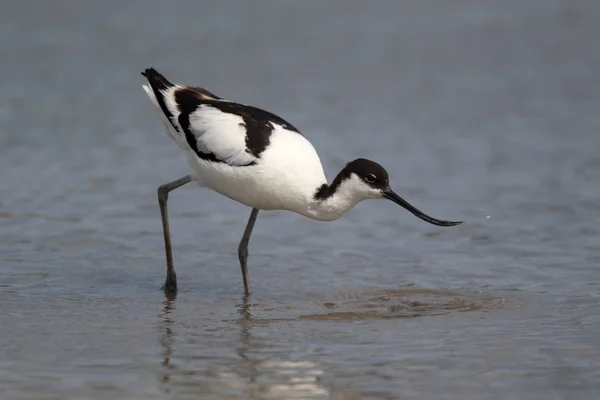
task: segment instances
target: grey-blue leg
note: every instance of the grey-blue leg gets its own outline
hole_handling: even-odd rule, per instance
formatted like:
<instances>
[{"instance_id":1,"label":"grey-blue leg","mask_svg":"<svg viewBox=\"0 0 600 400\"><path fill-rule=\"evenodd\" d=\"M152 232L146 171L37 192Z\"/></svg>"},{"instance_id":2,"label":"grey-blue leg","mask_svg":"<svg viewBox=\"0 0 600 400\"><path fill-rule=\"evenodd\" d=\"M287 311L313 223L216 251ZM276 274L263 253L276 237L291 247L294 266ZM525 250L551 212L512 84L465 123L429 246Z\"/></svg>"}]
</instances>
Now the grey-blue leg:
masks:
<instances>
[{"instance_id":1,"label":"grey-blue leg","mask_svg":"<svg viewBox=\"0 0 600 400\"><path fill-rule=\"evenodd\" d=\"M250 238L254 225L256 221L259 210L253 208L248 221L242 238L239 244L238 249L238 255L241 267L243 279L244 288L246 296L250 294L250 286L247 268L248 250L248 246Z\"/></svg>"},{"instance_id":2,"label":"grey-blue leg","mask_svg":"<svg viewBox=\"0 0 600 400\"><path fill-rule=\"evenodd\" d=\"M167 268L167 273L165 283L162 289L166 292L170 292L173 293L177 291L177 283L176 274L173 265L173 259L171 245L168 216L167 203L169 192L178 188L192 181L190 174L186 176L158 187L158 197L161 214L164 237Z\"/></svg>"}]
</instances>

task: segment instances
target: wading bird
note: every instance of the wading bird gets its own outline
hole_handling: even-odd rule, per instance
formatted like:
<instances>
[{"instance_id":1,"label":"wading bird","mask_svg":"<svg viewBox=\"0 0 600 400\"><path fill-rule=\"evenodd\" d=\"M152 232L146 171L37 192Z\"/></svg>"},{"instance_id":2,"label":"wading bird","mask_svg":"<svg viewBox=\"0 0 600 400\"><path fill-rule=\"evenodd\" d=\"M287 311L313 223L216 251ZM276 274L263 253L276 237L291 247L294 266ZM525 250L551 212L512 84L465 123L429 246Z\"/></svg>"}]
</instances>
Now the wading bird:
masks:
<instances>
[{"instance_id":1,"label":"wading bird","mask_svg":"<svg viewBox=\"0 0 600 400\"><path fill-rule=\"evenodd\" d=\"M362 158L351 161L341 170L332 182L328 184L318 155L311 143L292 125L277 115L255 107L225 100L202 88L173 84L152 67L141 73L149 81L143 88L158 111L169 135L187 155L193 173L158 187L158 197L162 220L166 256L167 272L164 290L175 293L177 286L171 247L167 205L168 193L192 181L251 208L250 216L238 248L238 253L246 296L251 292L247 268L248 244L259 210L289 210L315 220L330 221L338 219L363 199L388 199L401 206L422 220L438 226L453 226L462 223L435 219L423 213L391 190L387 171L376 162Z\"/></svg>"}]
</instances>

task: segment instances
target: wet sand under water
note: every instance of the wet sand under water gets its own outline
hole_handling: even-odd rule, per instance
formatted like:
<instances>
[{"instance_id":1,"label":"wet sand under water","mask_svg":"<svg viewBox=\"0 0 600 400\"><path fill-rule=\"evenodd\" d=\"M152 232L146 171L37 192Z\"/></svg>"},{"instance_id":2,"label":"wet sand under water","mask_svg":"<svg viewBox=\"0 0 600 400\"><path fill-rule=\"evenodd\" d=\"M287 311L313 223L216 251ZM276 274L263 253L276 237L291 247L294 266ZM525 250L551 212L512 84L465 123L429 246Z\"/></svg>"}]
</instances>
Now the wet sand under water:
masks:
<instances>
[{"instance_id":1,"label":"wet sand under water","mask_svg":"<svg viewBox=\"0 0 600 400\"><path fill-rule=\"evenodd\" d=\"M296 321L302 319L333 321L348 321L368 319L387 319L400 318L427 317L474 311L488 312L510 308L505 297L495 296L480 290L458 292L420 288L411 286L404 288L393 290L358 292L345 292L321 296L315 294L319 300L318 304L302 304L273 306L273 305L254 304L250 301L246 301L240 305L240 313L244 318L244 322L257 323L263 323L287 321ZM288 314L300 314L294 317L275 319L258 319L253 316L251 310L263 313L278 312ZM314 309L316 305L322 307L322 312L317 312L310 314L302 314L307 310ZM520 308L522 304L512 304L513 308ZM301 308L306 305L306 309Z\"/></svg>"}]
</instances>

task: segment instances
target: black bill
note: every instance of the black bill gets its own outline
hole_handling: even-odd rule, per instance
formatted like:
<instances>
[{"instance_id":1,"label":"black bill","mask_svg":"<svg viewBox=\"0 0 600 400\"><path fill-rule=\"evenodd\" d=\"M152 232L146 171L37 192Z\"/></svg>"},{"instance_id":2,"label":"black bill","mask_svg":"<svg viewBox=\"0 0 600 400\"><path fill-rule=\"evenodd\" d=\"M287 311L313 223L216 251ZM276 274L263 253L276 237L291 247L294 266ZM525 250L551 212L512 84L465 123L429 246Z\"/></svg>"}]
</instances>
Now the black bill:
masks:
<instances>
[{"instance_id":1,"label":"black bill","mask_svg":"<svg viewBox=\"0 0 600 400\"><path fill-rule=\"evenodd\" d=\"M445 226L447 227L462 224L463 221L448 221L436 219L425 214L419 210L403 199L391 190L389 190L384 192L384 197L403 207L413 214L417 217L431 224L441 226Z\"/></svg>"}]
</instances>

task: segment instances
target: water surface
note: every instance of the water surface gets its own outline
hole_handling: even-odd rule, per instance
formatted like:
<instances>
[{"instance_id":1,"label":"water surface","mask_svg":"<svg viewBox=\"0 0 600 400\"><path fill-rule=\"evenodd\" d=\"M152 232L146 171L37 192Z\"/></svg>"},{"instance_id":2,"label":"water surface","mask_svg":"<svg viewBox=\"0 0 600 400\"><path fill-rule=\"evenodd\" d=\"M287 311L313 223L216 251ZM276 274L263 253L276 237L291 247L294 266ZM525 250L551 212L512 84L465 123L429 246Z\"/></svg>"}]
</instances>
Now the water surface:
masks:
<instances>
[{"instance_id":1,"label":"water surface","mask_svg":"<svg viewBox=\"0 0 600 400\"><path fill-rule=\"evenodd\" d=\"M369 398L446 399L594 399L600 389L599 246L600 114L600 7L596 2L567 0L415 2L211 2L106 1L93 4L65 0L43 3L26 0L4 6L0 19L0 174L0 392L2 399ZM141 88L140 70L152 65L176 82L203 85L220 96L270 109L299 127L318 149L330 180L349 159L371 157L388 168L394 190L436 218L466 220L464 225L448 229L426 224L389 202L364 201L339 221L323 224L286 212L260 213L250 247L251 298L244 300L236 249L250 211L207 190L191 187L174 191L169 201L176 266L181 292L173 299L160 292L165 267L156 187L188 173L185 158L166 135Z\"/></svg>"}]
</instances>

